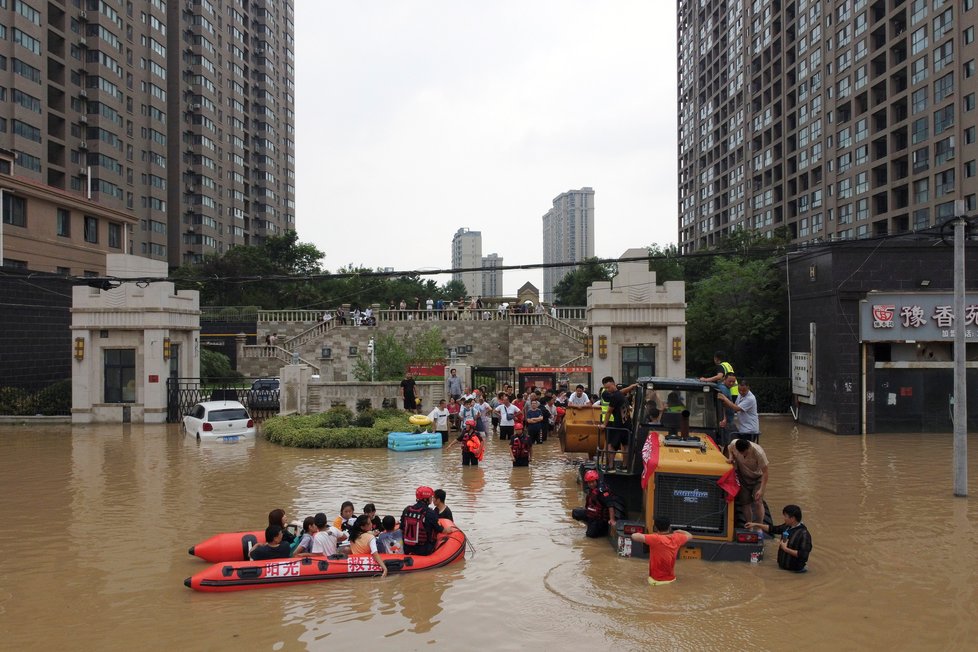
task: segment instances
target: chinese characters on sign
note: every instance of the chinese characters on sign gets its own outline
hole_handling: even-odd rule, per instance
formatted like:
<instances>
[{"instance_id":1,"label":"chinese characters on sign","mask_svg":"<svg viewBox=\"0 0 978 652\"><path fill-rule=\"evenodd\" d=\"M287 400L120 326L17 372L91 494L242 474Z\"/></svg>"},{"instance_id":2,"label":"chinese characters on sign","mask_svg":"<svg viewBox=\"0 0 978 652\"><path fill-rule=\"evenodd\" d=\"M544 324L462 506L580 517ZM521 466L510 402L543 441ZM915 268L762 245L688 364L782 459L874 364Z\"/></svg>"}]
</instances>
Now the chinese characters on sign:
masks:
<instances>
[{"instance_id":1,"label":"chinese characters on sign","mask_svg":"<svg viewBox=\"0 0 978 652\"><path fill-rule=\"evenodd\" d=\"M300 561L293 561L291 562L284 562L265 564L265 577L298 577L300 574Z\"/></svg>"},{"instance_id":2,"label":"chinese characters on sign","mask_svg":"<svg viewBox=\"0 0 978 652\"><path fill-rule=\"evenodd\" d=\"M862 304L861 336L863 341L938 341L953 338L957 327L964 328L966 340L978 340L978 297L968 296L961 320L954 314L952 298L946 294L930 294L924 293L897 295L880 293L870 295Z\"/></svg>"}]
</instances>

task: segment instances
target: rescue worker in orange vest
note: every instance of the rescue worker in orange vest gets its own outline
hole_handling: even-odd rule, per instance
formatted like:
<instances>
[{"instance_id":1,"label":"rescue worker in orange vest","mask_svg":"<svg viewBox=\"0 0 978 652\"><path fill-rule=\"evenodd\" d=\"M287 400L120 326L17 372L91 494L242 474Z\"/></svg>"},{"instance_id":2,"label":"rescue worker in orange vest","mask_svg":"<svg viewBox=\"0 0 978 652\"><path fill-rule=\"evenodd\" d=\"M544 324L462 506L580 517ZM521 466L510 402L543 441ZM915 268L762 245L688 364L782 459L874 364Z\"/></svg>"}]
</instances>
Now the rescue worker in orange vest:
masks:
<instances>
[{"instance_id":1,"label":"rescue worker in orange vest","mask_svg":"<svg viewBox=\"0 0 978 652\"><path fill-rule=\"evenodd\" d=\"M587 485L588 491L583 508L576 508L572 510L572 517L587 524L586 536L590 538L598 538L609 534L609 526L613 532L616 527L617 519L622 510L619 501L603 483L599 481L599 476L596 470L591 469L584 474L584 481Z\"/></svg>"},{"instance_id":2,"label":"rescue worker in orange vest","mask_svg":"<svg viewBox=\"0 0 978 652\"><path fill-rule=\"evenodd\" d=\"M416 503L405 508L401 514L400 527L403 534L404 554L429 555L434 551L436 540L436 534L442 532L449 533L455 531L454 527L440 525L436 510L430 509L431 500L434 494L434 490L426 486L419 486L416 491Z\"/></svg>"}]
</instances>

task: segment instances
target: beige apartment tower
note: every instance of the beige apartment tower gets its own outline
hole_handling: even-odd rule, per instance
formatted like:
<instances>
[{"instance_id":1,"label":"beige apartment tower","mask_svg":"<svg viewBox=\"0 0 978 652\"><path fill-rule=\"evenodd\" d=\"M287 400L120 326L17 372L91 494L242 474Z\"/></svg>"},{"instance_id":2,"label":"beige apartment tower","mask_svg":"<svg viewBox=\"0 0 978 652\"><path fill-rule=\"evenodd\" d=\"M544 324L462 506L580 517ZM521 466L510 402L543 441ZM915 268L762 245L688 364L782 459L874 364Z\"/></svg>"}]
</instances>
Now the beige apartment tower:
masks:
<instances>
[{"instance_id":1,"label":"beige apartment tower","mask_svg":"<svg viewBox=\"0 0 978 652\"><path fill-rule=\"evenodd\" d=\"M684 254L711 246L735 230L747 228L767 235L783 228L795 244L892 235L936 227L954 214L954 200L963 199L969 213L976 209L976 56L975 31L978 15L973 0L834 0L679 0L678 5L678 96L679 248Z\"/></svg>"},{"instance_id":2,"label":"beige apartment tower","mask_svg":"<svg viewBox=\"0 0 978 652\"><path fill-rule=\"evenodd\" d=\"M570 190L559 195L552 201L552 208L542 217L543 264L580 262L594 256L594 190L588 186L577 190ZM543 301L549 303L555 301L554 288L564 276L576 267L566 266L553 267L545 266L543 280Z\"/></svg>"},{"instance_id":3,"label":"beige apartment tower","mask_svg":"<svg viewBox=\"0 0 978 652\"><path fill-rule=\"evenodd\" d=\"M294 226L294 72L293 9L291 0L50 0L2 0L0 10L0 147L14 153L13 177L78 197L133 220L119 249L166 262L172 267L242 244L254 244Z\"/></svg>"}]
</instances>

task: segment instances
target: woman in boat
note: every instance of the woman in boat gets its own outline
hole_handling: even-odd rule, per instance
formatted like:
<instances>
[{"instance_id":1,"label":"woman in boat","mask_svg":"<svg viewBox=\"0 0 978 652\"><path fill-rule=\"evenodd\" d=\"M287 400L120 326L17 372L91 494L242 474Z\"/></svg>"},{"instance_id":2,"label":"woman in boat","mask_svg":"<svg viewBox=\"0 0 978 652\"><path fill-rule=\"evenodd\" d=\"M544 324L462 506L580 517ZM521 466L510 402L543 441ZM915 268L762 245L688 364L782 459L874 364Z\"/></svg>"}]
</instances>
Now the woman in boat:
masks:
<instances>
[{"instance_id":1,"label":"woman in boat","mask_svg":"<svg viewBox=\"0 0 978 652\"><path fill-rule=\"evenodd\" d=\"M350 555L371 555L382 570L382 577L387 577L387 568L378 550L376 537L373 531L373 524L370 518L366 514L358 516L349 531L350 539Z\"/></svg>"},{"instance_id":2,"label":"woman in boat","mask_svg":"<svg viewBox=\"0 0 978 652\"><path fill-rule=\"evenodd\" d=\"M273 509L268 516L268 526L277 526L281 528L283 541L287 542L290 545L295 541L295 534L289 529L285 511L281 509Z\"/></svg>"}]
</instances>

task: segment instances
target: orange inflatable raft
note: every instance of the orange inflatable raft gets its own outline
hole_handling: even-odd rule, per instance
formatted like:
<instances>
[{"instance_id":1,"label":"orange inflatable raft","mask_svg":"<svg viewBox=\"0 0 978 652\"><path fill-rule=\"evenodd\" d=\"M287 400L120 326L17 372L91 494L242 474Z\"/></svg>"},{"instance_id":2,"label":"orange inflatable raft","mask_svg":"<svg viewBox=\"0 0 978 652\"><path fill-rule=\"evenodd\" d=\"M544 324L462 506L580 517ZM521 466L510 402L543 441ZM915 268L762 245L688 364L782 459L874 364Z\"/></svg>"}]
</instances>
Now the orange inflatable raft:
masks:
<instances>
[{"instance_id":1,"label":"orange inflatable raft","mask_svg":"<svg viewBox=\"0 0 978 652\"><path fill-rule=\"evenodd\" d=\"M205 561L213 563L228 561L247 561L249 550L265 540L264 531L252 531L217 534L189 548L188 553Z\"/></svg>"},{"instance_id":2,"label":"orange inflatable raft","mask_svg":"<svg viewBox=\"0 0 978 652\"><path fill-rule=\"evenodd\" d=\"M185 586L202 592L225 592L323 580L377 576L382 570L371 555L352 555L336 559L318 556L257 561L233 561L215 564L184 580ZM381 554L389 573L403 573L442 567L465 557L466 537L462 531L457 529L449 534L438 534L436 550L430 555ZM450 521L442 520L442 525L451 525Z\"/></svg>"}]
</instances>

